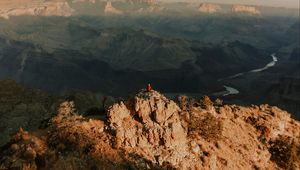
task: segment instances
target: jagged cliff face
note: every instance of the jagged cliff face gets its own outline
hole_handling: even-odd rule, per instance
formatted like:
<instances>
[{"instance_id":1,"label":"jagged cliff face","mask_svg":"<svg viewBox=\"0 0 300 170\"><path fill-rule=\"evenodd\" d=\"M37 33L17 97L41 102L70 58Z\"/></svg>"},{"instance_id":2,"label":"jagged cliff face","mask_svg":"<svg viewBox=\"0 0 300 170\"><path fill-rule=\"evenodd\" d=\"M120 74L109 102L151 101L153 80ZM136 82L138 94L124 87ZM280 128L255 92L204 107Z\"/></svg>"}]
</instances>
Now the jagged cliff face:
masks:
<instances>
[{"instance_id":1,"label":"jagged cliff face","mask_svg":"<svg viewBox=\"0 0 300 170\"><path fill-rule=\"evenodd\" d=\"M52 1L32 0L31 1L27 0L21 3L18 3L18 1L14 0L9 2L6 1L0 2L0 17L7 19L12 16L30 15L31 16L71 16L74 11L69 5L67 1L60 1L56 0Z\"/></svg>"},{"instance_id":2,"label":"jagged cliff face","mask_svg":"<svg viewBox=\"0 0 300 170\"><path fill-rule=\"evenodd\" d=\"M240 5L233 5L232 10L232 12L237 13L246 13L256 15L260 15L261 12L255 7L254 6Z\"/></svg>"},{"instance_id":3,"label":"jagged cliff face","mask_svg":"<svg viewBox=\"0 0 300 170\"><path fill-rule=\"evenodd\" d=\"M48 169L78 168L83 169L99 168L110 169L232 169L300 169L300 151L300 123L290 118L288 113L278 108L266 105L246 107L234 105L222 105L222 102L211 102L209 98L205 97L200 100L189 99L183 96L178 99L178 104L153 90L149 92L142 90L135 97L112 105L107 112L107 120L100 119L96 113L92 118L80 116L76 111L76 107L73 102L63 102L58 109L57 114L50 120L47 128L38 132L29 133L21 129L11 140L8 144L0 149L0 168L7 169L15 168Z\"/></svg>"},{"instance_id":4,"label":"jagged cliff face","mask_svg":"<svg viewBox=\"0 0 300 170\"><path fill-rule=\"evenodd\" d=\"M198 157L189 151L189 144L187 140L187 134L182 125L180 119L180 109L174 102L167 99L156 91L148 92L141 92L131 101L113 105L108 112L109 124L110 128L115 134L115 148L124 149L131 153L140 155L147 160L162 167L165 163L185 169L193 165L200 160Z\"/></svg>"},{"instance_id":5,"label":"jagged cliff face","mask_svg":"<svg viewBox=\"0 0 300 170\"><path fill-rule=\"evenodd\" d=\"M216 4L203 3L201 4L200 5L198 10L201 12L206 13L215 13L219 11L220 9L221 11L221 6Z\"/></svg>"}]
</instances>

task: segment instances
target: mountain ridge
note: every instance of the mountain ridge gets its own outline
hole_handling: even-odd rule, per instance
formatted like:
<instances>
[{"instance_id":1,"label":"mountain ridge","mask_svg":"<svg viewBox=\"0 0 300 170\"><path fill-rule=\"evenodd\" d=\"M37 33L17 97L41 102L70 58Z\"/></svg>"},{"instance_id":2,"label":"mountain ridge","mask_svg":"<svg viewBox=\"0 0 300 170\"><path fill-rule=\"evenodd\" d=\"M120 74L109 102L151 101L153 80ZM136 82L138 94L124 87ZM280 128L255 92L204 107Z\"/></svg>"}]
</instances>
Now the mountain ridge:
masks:
<instances>
[{"instance_id":1,"label":"mountain ridge","mask_svg":"<svg viewBox=\"0 0 300 170\"><path fill-rule=\"evenodd\" d=\"M77 0L72 1L66 0L25 0L21 2L14 0L10 1L4 0L0 2L0 18L9 19L10 17L21 16L58 16L65 17L87 15L95 16L96 15L100 16L110 14L123 16L132 15L171 15L175 14L186 15L197 15L197 13L222 14L248 15L254 17L265 16L269 15L269 8L272 8L271 13L278 10L281 11L289 10L284 8L259 6L249 5L231 4L205 3L188 3L178 2L168 3L158 2L154 0L128 0L124 1L120 0L115 1ZM88 8L85 11L84 8Z\"/></svg>"},{"instance_id":2,"label":"mountain ridge","mask_svg":"<svg viewBox=\"0 0 300 170\"><path fill-rule=\"evenodd\" d=\"M78 167L82 169L99 168L126 169L130 168L137 169L183 169L212 168L225 169L240 168L244 169L257 168L277 169L300 168L299 152L300 146L300 122L290 118L290 114L276 107L266 105L254 106L223 105L220 100L212 102L206 95L199 100L180 96L177 101L170 100L155 90L148 91L143 89L133 97L112 104L105 114L100 112L95 112L92 117L80 115L76 110L76 105L71 101L61 102L56 112L45 127L39 130L28 131L20 129L10 141L0 149L0 167L6 169L12 168L49 169L60 169L66 167ZM106 117L100 116L104 114Z\"/></svg>"},{"instance_id":3,"label":"mountain ridge","mask_svg":"<svg viewBox=\"0 0 300 170\"><path fill-rule=\"evenodd\" d=\"M0 4L0 17L7 19L8 19L13 16L27 15L32 16L62 16L66 17L71 16L74 11L69 5L67 1L62 0L50 1L45 1L37 0L32 2L28 1L28 3L24 2L21 4L17 3L17 7L13 2L9 3L13 5L6 5Z\"/></svg>"}]
</instances>

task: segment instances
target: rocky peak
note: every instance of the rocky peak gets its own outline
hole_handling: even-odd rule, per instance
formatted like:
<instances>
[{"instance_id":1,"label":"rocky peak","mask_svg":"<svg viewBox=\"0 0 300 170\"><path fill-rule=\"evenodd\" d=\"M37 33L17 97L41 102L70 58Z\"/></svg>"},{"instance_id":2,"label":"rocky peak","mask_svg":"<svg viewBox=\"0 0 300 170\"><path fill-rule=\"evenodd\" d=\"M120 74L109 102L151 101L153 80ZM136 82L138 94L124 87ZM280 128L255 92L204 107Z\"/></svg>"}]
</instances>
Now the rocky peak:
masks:
<instances>
[{"instance_id":1,"label":"rocky peak","mask_svg":"<svg viewBox=\"0 0 300 170\"><path fill-rule=\"evenodd\" d=\"M84 169L104 168L109 169L152 169L300 169L300 151L300 122L292 119L288 113L278 108L267 105L251 106L224 105L220 102L212 102L206 95L201 99L189 99L186 95L179 98L179 106L173 101L156 91L150 91L142 90L133 97L110 106L107 112L108 119L103 120L96 117L85 117L78 114L74 102L64 102L58 107L57 114L53 116L43 134L32 135L32 132L26 132L22 130L4 147L0 149L0 169L7 169L33 167L30 169L62 169L66 167Z\"/></svg>"},{"instance_id":2,"label":"rocky peak","mask_svg":"<svg viewBox=\"0 0 300 170\"><path fill-rule=\"evenodd\" d=\"M168 99L164 96L156 91L152 90L149 92L145 91L147 90L143 90L137 94L134 98L128 101L119 103L112 106L109 110L108 116L113 128L115 123L116 125L116 121L126 118L131 117L139 121L147 126L155 126L153 125L165 126L171 123L178 121L178 116L180 109L174 101ZM116 114L116 112L120 112L122 114ZM125 109L124 111L121 109Z\"/></svg>"},{"instance_id":3,"label":"rocky peak","mask_svg":"<svg viewBox=\"0 0 300 170\"><path fill-rule=\"evenodd\" d=\"M161 165L168 162L173 166L181 166L186 168L192 164L192 161L182 161L187 157L192 157L189 151L189 147L187 141L187 131L182 127L179 114L181 110L176 103L168 99L164 96L156 91L153 90L149 92L143 90L134 97L134 99L128 101L115 104L109 109L108 114L110 128L115 131L116 143L116 147L125 149L131 152L138 153L152 162Z\"/></svg>"},{"instance_id":4,"label":"rocky peak","mask_svg":"<svg viewBox=\"0 0 300 170\"><path fill-rule=\"evenodd\" d=\"M207 13L215 13L219 11L220 9L221 11L221 6L216 4L206 3L201 3L198 9L200 12Z\"/></svg>"},{"instance_id":5,"label":"rocky peak","mask_svg":"<svg viewBox=\"0 0 300 170\"><path fill-rule=\"evenodd\" d=\"M242 5L233 5L232 10L232 12L237 13L246 13L256 15L260 15L261 12L255 7L254 6Z\"/></svg>"}]
</instances>

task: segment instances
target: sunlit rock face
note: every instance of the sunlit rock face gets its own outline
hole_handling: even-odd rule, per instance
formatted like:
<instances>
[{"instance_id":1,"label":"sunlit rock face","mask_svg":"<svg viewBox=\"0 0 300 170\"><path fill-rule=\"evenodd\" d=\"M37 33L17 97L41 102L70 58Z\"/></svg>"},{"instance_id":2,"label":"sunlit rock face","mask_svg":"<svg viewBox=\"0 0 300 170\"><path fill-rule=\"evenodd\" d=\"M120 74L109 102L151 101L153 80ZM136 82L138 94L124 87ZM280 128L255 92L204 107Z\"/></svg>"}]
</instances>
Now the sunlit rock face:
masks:
<instances>
[{"instance_id":1,"label":"sunlit rock face","mask_svg":"<svg viewBox=\"0 0 300 170\"><path fill-rule=\"evenodd\" d=\"M12 16L20 16L24 15L35 16L70 16L73 14L74 10L69 5L67 1L48 1L34 0L30 1L28 0L21 3L18 3L14 0L11 2L0 2L0 17L7 19L8 19Z\"/></svg>"},{"instance_id":2,"label":"sunlit rock face","mask_svg":"<svg viewBox=\"0 0 300 170\"><path fill-rule=\"evenodd\" d=\"M248 107L234 106L218 106L207 97L204 97L199 103L188 99L180 100L180 107L174 102L166 98L161 94L155 91L146 92L142 91L132 99L112 105L108 112L108 123L109 129L113 132L115 140L114 147L125 150L129 153L138 155L163 168L166 164L175 169L209 169L213 168L220 169L246 169L253 166L261 168L271 169L282 166L286 166L299 167L299 161L291 165L283 164L277 159L278 157L269 151L281 146L266 146L267 143L276 143L279 141L285 141L289 143L293 141L299 145L297 134L300 129L299 122L293 121L287 113L275 107L271 107L267 105ZM246 147L240 148L241 144Z\"/></svg>"},{"instance_id":3,"label":"sunlit rock face","mask_svg":"<svg viewBox=\"0 0 300 170\"><path fill-rule=\"evenodd\" d=\"M59 169L66 167L70 169L96 169L100 168L107 169L127 169L131 167L135 169L226 169L299 169L300 165L299 153L300 143L300 123L290 117L288 113L278 108L267 105L253 106L223 105L220 101L212 102L207 95L198 100L183 96L179 97L177 102L168 99L157 91L151 90L143 90L133 97L113 104L107 111L107 119L101 119L101 113L97 113L92 117L86 117L77 112L76 105L71 101L62 102L44 129L28 132L22 129L12 137L10 142L0 149L0 169Z\"/></svg>"},{"instance_id":4,"label":"sunlit rock face","mask_svg":"<svg viewBox=\"0 0 300 170\"><path fill-rule=\"evenodd\" d=\"M108 116L111 129L116 132L116 148L125 149L129 152L141 154L145 158L161 166L168 161L173 166L179 167L186 169L191 166L195 166L199 160L199 157L195 154L189 151L189 143L187 139L187 131L182 127L179 114L181 110L174 101L169 100L162 95L155 91L149 92L142 92L136 95L134 100L114 105L110 108Z\"/></svg>"},{"instance_id":5,"label":"sunlit rock face","mask_svg":"<svg viewBox=\"0 0 300 170\"><path fill-rule=\"evenodd\" d=\"M198 9L200 12L207 13L215 13L219 11L220 9L221 11L221 6L216 4L204 3L200 4L200 5Z\"/></svg>"},{"instance_id":6,"label":"sunlit rock face","mask_svg":"<svg viewBox=\"0 0 300 170\"><path fill-rule=\"evenodd\" d=\"M232 10L232 12L237 13L246 13L256 15L260 15L261 13L257 8L253 6L241 5L233 5Z\"/></svg>"}]
</instances>

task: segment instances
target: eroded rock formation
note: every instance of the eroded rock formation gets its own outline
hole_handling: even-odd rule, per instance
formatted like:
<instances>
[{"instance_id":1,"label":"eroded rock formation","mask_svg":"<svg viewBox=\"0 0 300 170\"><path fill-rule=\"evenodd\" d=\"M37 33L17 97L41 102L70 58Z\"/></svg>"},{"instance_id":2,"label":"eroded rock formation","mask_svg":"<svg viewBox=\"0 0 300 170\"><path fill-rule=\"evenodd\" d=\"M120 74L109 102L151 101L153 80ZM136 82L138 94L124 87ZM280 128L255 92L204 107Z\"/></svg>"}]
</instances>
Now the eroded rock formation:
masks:
<instances>
[{"instance_id":1,"label":"eroded rock formation","mask_svg":"<svg viewBox=\"0 0 300 170\"><path fill-rule=\"evenodd\" d=\"M221 11L221 6L216 4L207 3L204 3L200 4L200 5L198 9L200 12L207 13L215 13L219 11L220 9Z\"/></svg>"},{"instance_id":2,"label":"eroded rock formation","mask_svg":"<svg viewBox=\"0 0 300 170\"><path fill-rule=\"evenodd\" d=\"M255 7L254 6L240 5L233 5L232 10L232 12L237 13L246 13L256 15L260 15L261 12Z\"/></svg>"},{"instance_id":3,"label":"eroded rock formation","mask_svg":"<svg viewBox=\"0 0 300 170\"><path fill-rule=\"evenodd\" d=\"M0 149L0 169L20 168L45 169L73 168L88 169L94 168L119 169L213 169L300 169L300 153L300 123L290 118L290 114L278 108L267 105L245 107L234 105L222 105L222 102L212 102L207 96L199 100L181 96L178 104L153 90L149 92L143 90L134 97L114 104L107 111L107 120L99 119L96 115L92 118L80 116L76 111L76 107L73 102L63 102L58 109L57 113L49 122L49 126L42 131L33 131L29 133L21 129L9 143Z\"/></svg>"},{"instance_id":4,"label":"eroded rock formation","mask_svg":"<svg viewBox=\"0 0 300 170\"><path fill-rule=\"evenodd\" d=\"M109 126L115 132L116 147L141 156L153 163L162 166L165 164L169 164L174 167L179 167L184 169L188 169L188 167L196 167L197 162L199 162L199 155L192 153L190 149L190 144L187 138L187 131L182 127L179 114L181 110L180 109L175 102L167 99L156 91L152 91L150 92L141 92L131 101L113 105L108 112L109 122Z\"/></svg>"},{"instance_id":5,"label":"eroded rock formation","mask_svg":"<svg viewBox=\"0 0 300 170\"><path fill-rule=\"evenodd\" d=\"M68 2L64 1L43 1L39 0L25 1L21 3L15 2L15 0L14 1L9 3L2 2L0 2L0 17L7 19L8 19L12 16L20 16L24 15L37 16L71 16L74 11L69 5ZM3 6L1 6L2 3L3 3Z\"/></svg>"}]
</instances>

